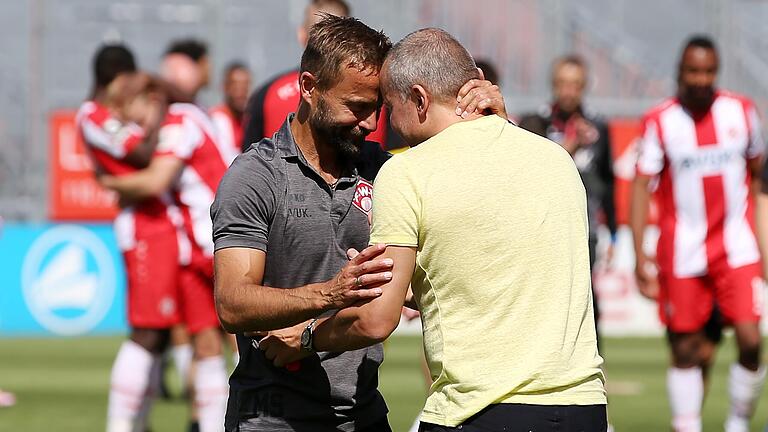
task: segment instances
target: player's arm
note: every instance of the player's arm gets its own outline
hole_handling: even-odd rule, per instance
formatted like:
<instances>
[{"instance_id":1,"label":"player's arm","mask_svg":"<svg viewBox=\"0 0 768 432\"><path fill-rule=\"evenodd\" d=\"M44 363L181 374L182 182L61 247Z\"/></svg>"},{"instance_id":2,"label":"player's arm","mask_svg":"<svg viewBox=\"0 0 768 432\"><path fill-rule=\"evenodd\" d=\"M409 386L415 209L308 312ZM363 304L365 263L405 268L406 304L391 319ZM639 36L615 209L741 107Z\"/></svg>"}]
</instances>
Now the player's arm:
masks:
<instances>
[{"instance_id":1,"label":"player's arm","mask_svg":"<svg viewBox=\"0 0 768 432\"><path fill-rule=\"evenodd\" d=\"M295 325L317 316L326 311L343 307L358 301L378 297L382 291L381 284L391 280L391 261L381 256L385 249L383 245L374 245L366 249L354 258L331 279L327 281L288 289L262 286L266 257L266 252L257 249L234 247L217 250L214 255L215 275L214 291L217 311L223 327L231 333L280 329Z\"/></svg>"},{"instance_id":2,"label":"player's arm","mask_svg":"<svg viewBox=\"0 0 768 432\"><path fill-rule=\"evenodd\" d=\"M633 237L633 243L636 260L636 265L635 272L639 290L647 298L655 299L658 295L658 286L655 275L651 267L655 264L654 260L645 253L644 243L650 199L650 192L649 188L652 177L641 174L637 174L633 181L632 190L632 195L630 211L630 226Z\"/></svg>"},{"instance_id":3,"label":"player's arm","mask_svg":"<svg viewBox=\"0 0 768 432\"><path fill-rule=\"evenodd\" d=\"M661 173L665 162L664 154L658 125L654 119L646 118L643 122L641 138L638 142L638 158L636 168L636 174L632 187L632 194L630 210L630 226L633 236L633 243L636 260L635 271L636 278L641 294L648 298L653 299L658 297L659 288L655 260L645 253L644 242L651 194L650 189L651 180Z\"/></svg>"},{"instance_id":4,"label":"player's arm","mask_svg":"<svg viewBox=\"0 0 768 432\"><path fill-rule=\"evenodd\" d=\"M751 193L755 201L755 211L756 231L759 249L761 254L764 277L768 277L768 163L764 164L764 155L765 143L762 136L761 122L754 105L750 103L747 110L748 120L749 140L745 156L748 162L748 169L751 175Z\"/></svg>"},{"instance_id":5,"label":"player's arm","mask_svg":"<svg viewBox=\"0 0 768 432\"><path fill-rule=\"evenodd\" d=\"M768 160L762 167L759 173L755 172L755 165L759 165L756 158L750 161L750 170L752 173L752 185L751 192L755 198L755 217L758 242L761 254L764 277L768 277Z\"/></svg>"},{"instance_id":6,"label":"player's arm","mask_svg":"<svg viewBox=\"0 0 768 432\"><path fill-rule=\"evenodd\" d=\"M392 280L381 287L383 295L369 301L359 303L341 310L336 315L320 324L316 329L313 341L315 351L345 351L358 349L381 342L387 338L397 327L415 265L416 249L411 247L393 246L388 246L382 257L393 260L392 275Z\"/></svg>"},{"instance_id":7,"label":"player's arm","mask_svg":"<svg viewBox=\"0 0 768 432\"><path fill-rule=\"evenodd\" d=\"M116 191L122 199L130 201L137 201L162 195L171 188L184 167L184 161L172 155L163 155L152 158L150 165L146 168L130 174L119 176L102 175L99 180L104 187Z\"/></svg>"},{"instance_id":8,"label":"player's arm","mask_svg":"<svg viewBox=\"0 0 768 432\"><path fill-rule=\"evenodd\" d=\"M157 130L145 129L145 138L130 152L126 155L125 160L128 164L137 168L143 168L148 166L157 144Z\"/></svg>"}]
</instances>

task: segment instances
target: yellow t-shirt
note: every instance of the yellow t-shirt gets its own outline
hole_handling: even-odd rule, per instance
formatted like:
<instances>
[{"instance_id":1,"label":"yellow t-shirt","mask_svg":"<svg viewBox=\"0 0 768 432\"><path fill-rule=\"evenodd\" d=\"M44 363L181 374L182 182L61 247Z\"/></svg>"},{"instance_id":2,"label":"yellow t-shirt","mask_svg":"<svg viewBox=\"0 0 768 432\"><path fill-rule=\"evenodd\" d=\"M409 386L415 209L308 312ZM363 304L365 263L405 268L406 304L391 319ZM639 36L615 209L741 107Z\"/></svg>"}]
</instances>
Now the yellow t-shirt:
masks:
<instances>
[{"instance_id":1,"label":"yellow t-shirt","mask_svg":"<svg viewBox=\"0 0 768 432\"><path fill-rule=\"evenodd\" d=\"M495 115L457 123L411 150L394 156L382 168L375 181L371 243L417 247L416 267L411 284L421 312L426 357L434 381L420 420L452 428L494 402L545 405L589 405L606 403L601 359L597 349L591 294L585 190L572 159L559 145L515 126Z\"/></svg>"}]
</instances>

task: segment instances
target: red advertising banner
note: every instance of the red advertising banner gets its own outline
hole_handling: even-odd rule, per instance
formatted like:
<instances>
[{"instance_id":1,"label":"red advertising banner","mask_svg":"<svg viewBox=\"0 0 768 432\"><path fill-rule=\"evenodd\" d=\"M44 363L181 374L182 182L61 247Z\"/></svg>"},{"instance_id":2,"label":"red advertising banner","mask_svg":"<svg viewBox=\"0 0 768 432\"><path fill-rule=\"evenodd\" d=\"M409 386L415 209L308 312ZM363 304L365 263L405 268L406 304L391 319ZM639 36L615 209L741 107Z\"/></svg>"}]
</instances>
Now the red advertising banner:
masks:
<instances>
[{"instance_id":1,"label":"red advertising banner","mask_svg":"<svg viewBox=\"0 0 768 432\"><path fill-rule=\"evenodd\" d=\"M49 165L49 219L56 221L97 221L112 220L117 214L117 195L101 187L94 179L92 162L77 130L74 110L61 110L52 113L49 119L50 140Z\"/></svg>"}]
</instances>

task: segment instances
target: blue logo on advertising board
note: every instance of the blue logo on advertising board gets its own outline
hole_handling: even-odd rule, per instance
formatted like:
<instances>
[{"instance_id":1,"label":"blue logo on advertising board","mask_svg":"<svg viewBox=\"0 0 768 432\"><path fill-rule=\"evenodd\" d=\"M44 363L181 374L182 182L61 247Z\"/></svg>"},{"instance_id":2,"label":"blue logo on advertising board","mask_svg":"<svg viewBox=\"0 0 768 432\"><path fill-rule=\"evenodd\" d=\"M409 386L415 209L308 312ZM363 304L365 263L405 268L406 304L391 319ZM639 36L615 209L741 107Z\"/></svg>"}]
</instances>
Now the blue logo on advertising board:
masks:
<instances>
[{"instance_id":1,"label":"blue logo on advertising board","mask_svg":"<svg viewBox=\"0 0 768 432\"><path fill-rule=\"evenodd\" d=\"M125 326L123 312L124 272L110 227L104 226L54 225L42 228L23 226L7 226L0 241L3 250L11 252L10 261L14 263L6 274L18 275L4 295L0 310L0 333L37 333L67 336L91 333L121 331Z\"/></svg>"},{"instance_id":2,"label":"blue logo on advertising board","mask_svg":"<svg viewBox=\"0 0 768 432\"><path fill-rule=\"evenodd\" d=\"M26 254L22 269L22 287L25 301L34 318L44 327L55 334L72 335L85 333L91 330L103 319L112 303L115 292L115 269L106 247L102 241L87 229L72 225L65 225L52 228L36 239Z\"/></svg>"}]
</instances>

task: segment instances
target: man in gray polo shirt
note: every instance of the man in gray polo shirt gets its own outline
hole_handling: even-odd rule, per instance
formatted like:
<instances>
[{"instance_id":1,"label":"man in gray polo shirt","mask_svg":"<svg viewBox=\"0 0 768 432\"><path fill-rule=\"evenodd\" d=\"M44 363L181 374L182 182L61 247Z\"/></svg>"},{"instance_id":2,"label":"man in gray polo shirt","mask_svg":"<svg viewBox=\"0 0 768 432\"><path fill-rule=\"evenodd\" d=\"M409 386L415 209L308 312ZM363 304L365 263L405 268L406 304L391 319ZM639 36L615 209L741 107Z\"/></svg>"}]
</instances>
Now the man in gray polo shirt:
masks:
<instances>
[{"instance_id":1,"label":"man in gray polo shirt","mask_svg":"<svg viewBox=\"0 0 768 432\"><path fill-rule=\"evenodd\" d=\"M373 245L348 261L349 249L361 250L368 244L372 180L388 156L374 143L364 141L365 135L375 129L379 106L378 73L391 43L386 36L352 18L326 17L313 28L301 64L299 107L272 138L262 140L236 159L221 184L211 211L214 225L217 309L224 328L238 334L241 359L232 377L226 427L227 431L389 431L386 405L377 389L378 368L382 360L382 345L341 353L312 353L310 344L292 358L275 358L274 352L260 350L257 334L244 332L276 330L269 337L297 346L302 335L311 334L316 318L359 301L381 296L380 286L391 279L391 260L377 258L384 248ZM497 88L484 80L466 85L458 109L503 111L503 102Z\"/></svg>"},{"instance_id":2,"label":"man in gray polo shirt","mask_svg":"<svg viewBox=\"0 0 768 432\"><path fill-rule=\"evenodd\" d=\"M359 175L362 168L370 181L387 156L375 143L364 142L365 136L375 128L379 106L378 71L391 44L387 37L354 19L328 16L313 28L301 62L300 89L302 98L296 114L292 114L273 139L264 139L238 158L222 181L213 208L217 307L224 327L233 332L279 329L303 323L326 312L381 293L377 285L391 278L390 261L375 260L359 265L382 251L374 247L364 250L365 256L349 261L346 252L349 248L364 249L368 240L371 183ZM343 353L316 353L286 367L275 367L257 347L257 340L238 334L241 359L232 376L226 426L227 431L263 430L328 431L390 431L386 418L387 408L377 388L378 368L383 356L381 345ZM365 164L357 164L361 153L366 153Z\"/></svg>"}]
</instances>

